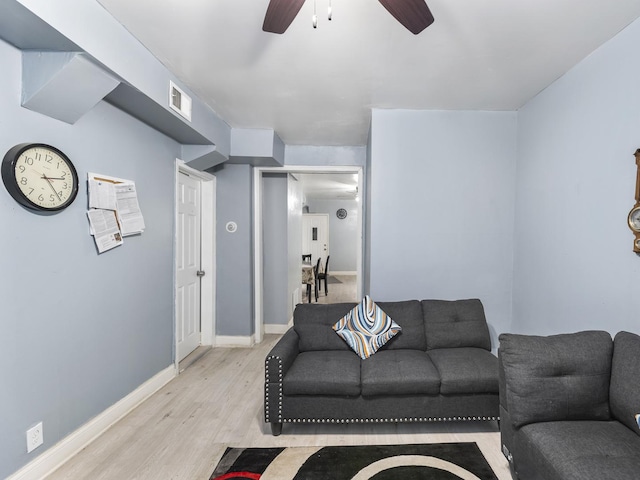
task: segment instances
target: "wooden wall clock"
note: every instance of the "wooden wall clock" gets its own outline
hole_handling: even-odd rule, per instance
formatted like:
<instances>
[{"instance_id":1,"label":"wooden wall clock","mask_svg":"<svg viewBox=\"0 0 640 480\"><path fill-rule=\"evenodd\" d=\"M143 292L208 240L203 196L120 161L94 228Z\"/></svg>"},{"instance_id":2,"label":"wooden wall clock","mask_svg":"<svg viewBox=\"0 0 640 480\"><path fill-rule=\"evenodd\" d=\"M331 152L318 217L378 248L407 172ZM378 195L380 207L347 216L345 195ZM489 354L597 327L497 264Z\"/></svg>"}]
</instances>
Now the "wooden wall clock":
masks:
<instances>
[{"instance_id":1,"label":"wooden wall clock","mask_svg":"<svg viewBox=\"0 0 640 480\"><path fill-rule=\"evenodd\" d=\"M634 242L633 250L636 254L640 254L640 149L635 151L635 155L637 169L635 198L636 202L628 215L628 225L635 237Z\"/></svg>"},{"instance_id":2,"label":"wooden wall clock","mask_svg":"<svg viewBox=\"0 0 640 480\"><path fill-rule=\"evenodd\" d=\"M31 210L45 212L55 212L65 209L75 200L78 190L78 177L75 167L68 157L60 150L49 145L37 143L24 143L12 147L5 155L0 168L2 179L8 192L18 203Z\"/></svg>"}]
</instances>

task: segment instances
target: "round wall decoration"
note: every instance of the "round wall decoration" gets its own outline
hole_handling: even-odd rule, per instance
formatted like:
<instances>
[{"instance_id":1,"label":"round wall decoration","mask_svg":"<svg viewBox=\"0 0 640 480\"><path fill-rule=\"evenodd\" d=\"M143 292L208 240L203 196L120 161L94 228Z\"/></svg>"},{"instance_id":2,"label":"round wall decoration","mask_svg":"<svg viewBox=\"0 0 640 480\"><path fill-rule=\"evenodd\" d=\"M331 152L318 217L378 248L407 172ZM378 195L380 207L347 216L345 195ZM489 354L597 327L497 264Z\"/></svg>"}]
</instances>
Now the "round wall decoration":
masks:
<instances>
[{"instance_id":1,"label":"round wall decoration","mask_svg":"<svg viewBox=\"0 0 640 480\"><path fill-rule=\"evenodd\" d=\"M339 219L344 219L347 217L347 213L346 209L342 208L341 208L337 210L336 214Z\"/></svg>"},{"instance_id":2,"label":"round wall decoration","mask_svg":"<svg viewBox=\"0 0 640 480\"><path fill-rule=\"evenodd\" d=\"M10 195L19 203L29 209L44 212L53 212L62 210L70 205L77 196L78 188L78 178L76 170L69 158L62 152L56 148L48 145L35 143L24 143L12 147L4 156L1 167L1 175L5 186Z\"/></svg>"}]
</instances>

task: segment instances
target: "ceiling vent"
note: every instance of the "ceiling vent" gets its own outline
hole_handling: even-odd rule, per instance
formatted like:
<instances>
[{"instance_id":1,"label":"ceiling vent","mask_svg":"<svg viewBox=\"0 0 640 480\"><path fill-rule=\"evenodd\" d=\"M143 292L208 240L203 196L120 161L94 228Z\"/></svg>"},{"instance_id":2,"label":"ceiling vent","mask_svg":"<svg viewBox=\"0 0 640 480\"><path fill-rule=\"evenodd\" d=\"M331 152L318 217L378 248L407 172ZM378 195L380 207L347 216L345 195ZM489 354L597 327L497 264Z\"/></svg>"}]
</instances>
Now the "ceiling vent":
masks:
<instances>
[{"instance_id":1,"label":"ceiling vent","mask_svg":"<svg viewBox=\"0 0 640 480\"><path fill-rule=\"evenodd\" d=\"M192 99L182 90L178 87L170 80L169 104L171 108L183 117L189 121L191 121L192 104Z\"/></svg>"}]
</instances>

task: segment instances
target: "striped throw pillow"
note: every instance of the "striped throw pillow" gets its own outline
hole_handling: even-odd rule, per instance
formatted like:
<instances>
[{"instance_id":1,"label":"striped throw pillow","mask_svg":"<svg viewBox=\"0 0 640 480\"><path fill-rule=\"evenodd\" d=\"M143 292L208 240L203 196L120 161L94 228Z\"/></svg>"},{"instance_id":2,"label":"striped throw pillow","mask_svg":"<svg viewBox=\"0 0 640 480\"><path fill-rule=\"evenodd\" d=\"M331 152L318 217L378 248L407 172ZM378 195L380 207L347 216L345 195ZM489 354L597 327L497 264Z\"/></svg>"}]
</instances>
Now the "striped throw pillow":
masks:
<instances>
[{"instance_id":1,"label":"striped throw pillow","mask_svg":"<svg viewBox=\"0 0 640 480\"><path fill-rule=\"evenodd\" d=\"M367 295L358 305L343 317L332 327L341 338L363 359L370 357L393 337L401 331L401 327L395 322Z\"/></svg>"}]
</instances>

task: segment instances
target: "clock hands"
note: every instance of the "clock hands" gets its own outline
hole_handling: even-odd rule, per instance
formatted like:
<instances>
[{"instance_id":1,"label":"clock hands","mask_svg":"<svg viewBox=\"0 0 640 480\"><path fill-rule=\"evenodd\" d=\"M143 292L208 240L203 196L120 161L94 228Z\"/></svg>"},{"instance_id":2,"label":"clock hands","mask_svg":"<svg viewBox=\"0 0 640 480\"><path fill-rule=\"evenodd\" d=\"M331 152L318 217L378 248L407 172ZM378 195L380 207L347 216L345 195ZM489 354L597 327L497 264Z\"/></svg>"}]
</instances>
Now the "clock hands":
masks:
<instances>
[{"instance_id":1,"label":"clock hands","mask_svg":"<svg viewBox=\"0 0 640 480\"><path fill-rule=\"evenodd\" d=\"M40 143L20 143L8 150L4 157L0 156L0 163L2 167L2 180L10 196L20 205L30 210L45 212L58 212L68 207L75 199L78 193L79 182L77 172L71 160L60 150L52 146Z\"/></svg>"},{"instance_id":2,"label":"clock hands","mask_svg":"<svg viewBox=\"0 0 640 480\"><path fill-rule=\"evenodd\" d=\"M55 178L50 178L43 174L41 178L46 180L57 197L59 201L62 201L62 199L54 187L51 181L51 180Z\"/></svg>"}]
</instances>

